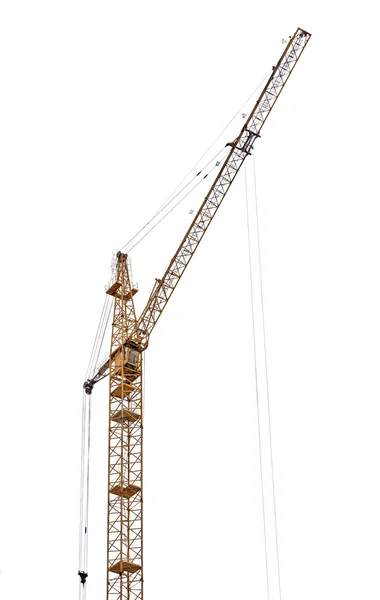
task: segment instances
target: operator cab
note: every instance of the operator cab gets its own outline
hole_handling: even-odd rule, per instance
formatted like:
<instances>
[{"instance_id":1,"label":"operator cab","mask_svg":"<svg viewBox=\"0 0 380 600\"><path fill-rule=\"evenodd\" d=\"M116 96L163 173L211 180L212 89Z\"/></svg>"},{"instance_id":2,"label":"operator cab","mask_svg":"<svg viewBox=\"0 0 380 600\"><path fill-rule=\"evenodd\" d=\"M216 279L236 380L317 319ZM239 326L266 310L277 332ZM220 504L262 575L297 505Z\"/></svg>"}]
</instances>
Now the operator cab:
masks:
<instances>
[{"instance_id":1,"label":"operator cab","mask_svg":"<svg viewBox=\"0 0 380 600\"><path fill-rule=\"evenodd\" d=\"M121 371L122 365L124 368L124 376L131 382L138 377L140 371L141 363L141 353L131 342L127 342L123 348L120 347L115 353L113 359L115 362L115 367Z\"/></svg>"}]
</instances>

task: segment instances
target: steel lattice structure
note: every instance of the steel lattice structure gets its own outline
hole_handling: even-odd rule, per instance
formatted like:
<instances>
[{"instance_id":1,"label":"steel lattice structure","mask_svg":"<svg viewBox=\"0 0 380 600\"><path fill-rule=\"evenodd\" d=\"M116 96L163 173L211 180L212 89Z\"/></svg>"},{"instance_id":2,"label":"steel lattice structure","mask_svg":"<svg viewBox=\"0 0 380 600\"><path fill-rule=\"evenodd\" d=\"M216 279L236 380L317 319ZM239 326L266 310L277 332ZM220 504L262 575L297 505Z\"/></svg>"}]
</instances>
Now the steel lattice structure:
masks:
<instances>
[{"instance_id":1,"label":"steel lattice structure","mask_svg":"<svg viewBox=\"0 0 380 600\"><path fill-rule=\"evenodd\" d=\"M107 292L115 297L109 365L109 471L108 494L108 558L107 565L108 599L142 600L142 412L142 355L130 341L132 331L136 325L136 318L133 297L136 290L131 283L126 255L119 252L115 280Z\"/></svg>"},{"instance_id":2,"label":"steel lattice structure","mask_svg":"<svg viewBox=\"0 0 380 600\"><path fill-rule=\"evenodd\" d=\"M142 387L142 356L149 343L151 333L222 202L247 156L251 153L254 142L260 135L263 126L310 38L310 33L298 28L296 33L291 37L237 138L229 144L230 150L195 217L161 279L157 280L141 316L136 318L133 297L137 290L131 283L127 254L118 253L115 277L107 292L114 297L114 310L110 356L83 385L87 393L91 394L94 384L109 374L110 385L109 424L109 471L107 593L107 600L143 600L143 585L142 436L143 427L142 418L143 392Z\"/></svg>"}]
</instances>

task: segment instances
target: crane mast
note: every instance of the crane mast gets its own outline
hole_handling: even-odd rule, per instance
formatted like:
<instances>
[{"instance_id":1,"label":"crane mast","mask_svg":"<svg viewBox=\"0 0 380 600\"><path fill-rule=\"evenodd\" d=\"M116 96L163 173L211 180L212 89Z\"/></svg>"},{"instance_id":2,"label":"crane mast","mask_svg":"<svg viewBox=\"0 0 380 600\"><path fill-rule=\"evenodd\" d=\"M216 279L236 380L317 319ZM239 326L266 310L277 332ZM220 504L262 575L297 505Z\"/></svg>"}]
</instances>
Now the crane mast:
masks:
<instances>
[{"instance_id":1,"label":"crane mast","mask_svg":"<svg viewBox=\"0 0 380 600\"><path fill-rule=\"evenodd\" d=\"M107 600L143 600L143 424L142 420L143 392L142 368L143 354L149 343L150 335L242 165L260 134L263 126L310 38L310 33L298 28L287 44L279 60L239 134L234 141L228 144L230 150L195 217L161 279L157 279L147 303L138 319L136 315L133 298L138 289L132 284L127 254L118 253L114 279L107 290L108 294L114 297L114 304L110 356L83 385L87 394L91 394L95 383L109 375L109 436L108 503L107 570Z\"/></svg>"},{"instance_id":2,"label":"crane mast","mask_svg":"<svg viewBox=\"0 0 380 600\"><path fill-rule=\"evenodd\" d=\"M107 545L108 552L107 565L107 599L133 599L142 598L142 436L142 355L131 342L131 334L137 323L133 298L136 289L132 285L129 272L127 256L119 252L116 268L115 280L107 291L114 296L114 305L109 366L109 455L108 478L108 522Z\"/></svg>"}]
</instances>

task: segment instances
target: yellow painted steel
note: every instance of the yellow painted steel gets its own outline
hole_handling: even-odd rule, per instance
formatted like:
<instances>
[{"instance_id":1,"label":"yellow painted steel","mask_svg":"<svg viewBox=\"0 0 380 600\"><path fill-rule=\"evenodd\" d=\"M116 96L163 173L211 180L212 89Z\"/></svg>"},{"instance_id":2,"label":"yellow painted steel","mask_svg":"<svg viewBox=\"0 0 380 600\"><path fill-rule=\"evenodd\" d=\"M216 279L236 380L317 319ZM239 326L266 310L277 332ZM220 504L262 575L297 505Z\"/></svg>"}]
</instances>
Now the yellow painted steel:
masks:
<instances>
[{"instance_id":1,"label":"yellow painted steel","mask_svg":"<svg viewBox=\"0 0 380 600\"><path fill-rule=\"evenodd\" d=\"M119 252L117 260L116 276L106 292L114 297L114 307L110 357L84 385L86 392L90 394L95 383L109 374L109 450L107 570L107 600L143 600L143 446L142 408L143 404L142 355L148 344L151 333L242 165L260 134L264 124L310 38L310 33L298 28L296 33L291 37L240 133L229 145L231 149L202 204L161 279L157 280L147 303L140 317L136 318L133 297L137 290L131 281L127 255Z\"/></svg>"}]
</instances>

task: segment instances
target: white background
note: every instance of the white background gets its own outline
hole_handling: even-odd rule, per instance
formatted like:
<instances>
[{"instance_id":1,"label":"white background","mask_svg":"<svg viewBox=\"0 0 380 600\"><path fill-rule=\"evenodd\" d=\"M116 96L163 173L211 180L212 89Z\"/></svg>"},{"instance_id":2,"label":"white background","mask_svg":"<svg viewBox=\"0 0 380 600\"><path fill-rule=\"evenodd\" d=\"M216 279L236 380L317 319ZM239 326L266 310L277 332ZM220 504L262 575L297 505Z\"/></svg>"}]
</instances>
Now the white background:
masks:
<instances>
[{"instance_id":1,"label":"white background","mask_svg":"<svg viewBox=\"0 0 380 600\"><path fill-rule=\"evenodd\" d=\"M3 599L66 600L77 597L81 387L103 301L111 257L158 208L276 62L284 48L281 42L300 26L314 34L264 129L255 151L260 218L282 594L283 600L379 599L380 592L379 384L380 335L378 138L378 24L373 3L305 2L219 2L33 1L4 0L0 8L1 288L1 431L0 592ZM244 177L241 173L152 336L146 362L145 465L145 576L147 600L256 598L266 600L265 575L252 352L245 211ZM106 465L107 389L100 384L94 395L88 600L105 598ZM135 281L141 286L136 301L141 311L155 277L161 276L203 194L192 196L132 254ZM270 600L278 599L272 535L269 536ZM231 138L244 123L239 114Z\"/></svg>"}]
</instances>

